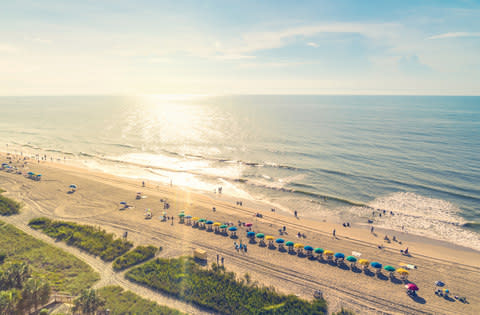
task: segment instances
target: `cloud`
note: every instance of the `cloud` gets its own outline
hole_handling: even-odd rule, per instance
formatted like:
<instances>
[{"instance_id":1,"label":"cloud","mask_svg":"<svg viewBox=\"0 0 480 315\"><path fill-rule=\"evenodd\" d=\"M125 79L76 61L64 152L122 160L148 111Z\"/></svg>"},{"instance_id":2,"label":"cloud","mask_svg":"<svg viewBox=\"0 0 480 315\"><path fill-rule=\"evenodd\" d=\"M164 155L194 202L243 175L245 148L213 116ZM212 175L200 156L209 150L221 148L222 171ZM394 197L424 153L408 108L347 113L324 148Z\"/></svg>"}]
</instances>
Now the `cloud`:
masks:
<instances>
[{"instance_id":1,"label":"cloud","mask_svg":"<svg viewBox=\"0 0 480 315\"><path fill-rule=\"evenodd\" d=\"M52 41L48 39L37 38L33 38L32 41L44 44L48 44L52 43Z\"/></svg>"},{"instance_id":2,"label":"cloud","mask_svg":"<svg viewBox=\"0 0 480 315\"><path fill-rule=\"evenodd\" d=\"M438 39L453 38L472 37L480 37L480 32L449 32L445 33L429 37L428 39L431 40Z\"/></svg>"},{"instance_id":3,"label":"cloud","mask_svg":"<svg viewBox=\"0 0 480 315\"><path fill-rule=\"evenodd\" d=\"M421 62L419 57L416 55L412 55L408 56L404 56L399 59L398 64L399 67L404 73L414 75L423 74L427 74L431 72L431 68L425 64Z\"/></svg>"},{"instance_id":4,"label":"cloud","mask_svg":"<svg viewBox=\"0 0 480 315\"><path fill-rule=\"evenodd\" d=\"M307 46L315 47L313 48L318 48L319 46L319 44L313 42L309 42L308 41Z\"/></svg>"},{"instance_id":5,"label":"cloud","mask_svg":"<svg viewBox=\"0 0 480 315\"><path fill-rule=\"evenodd\" d=\"M18 50L17 47L14 46L9 44L1 44L0 42L0 53L10 53L14 52Z\"/></svg>"}]
</instances>

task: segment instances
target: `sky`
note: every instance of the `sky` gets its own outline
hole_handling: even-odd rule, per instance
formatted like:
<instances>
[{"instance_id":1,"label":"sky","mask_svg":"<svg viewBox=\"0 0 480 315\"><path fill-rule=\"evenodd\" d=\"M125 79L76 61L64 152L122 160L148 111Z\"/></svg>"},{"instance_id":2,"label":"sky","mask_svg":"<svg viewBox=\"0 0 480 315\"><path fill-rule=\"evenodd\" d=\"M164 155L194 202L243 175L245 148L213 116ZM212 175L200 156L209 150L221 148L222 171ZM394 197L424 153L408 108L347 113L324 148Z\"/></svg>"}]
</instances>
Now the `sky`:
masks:
<instances>
[{"instance_id":1,"label":"sky","mask_svg":"<svg viewBox=\"0 0 480 315\"><path fill-rule=\"evenodd\" d=\"M0 0L0 95L167 94L369 94L480 95L480 1L427 1L369 1L287 1L211 0L187 1L134 1L114 0L52 1Z\"/></svg>"}]
</instances>

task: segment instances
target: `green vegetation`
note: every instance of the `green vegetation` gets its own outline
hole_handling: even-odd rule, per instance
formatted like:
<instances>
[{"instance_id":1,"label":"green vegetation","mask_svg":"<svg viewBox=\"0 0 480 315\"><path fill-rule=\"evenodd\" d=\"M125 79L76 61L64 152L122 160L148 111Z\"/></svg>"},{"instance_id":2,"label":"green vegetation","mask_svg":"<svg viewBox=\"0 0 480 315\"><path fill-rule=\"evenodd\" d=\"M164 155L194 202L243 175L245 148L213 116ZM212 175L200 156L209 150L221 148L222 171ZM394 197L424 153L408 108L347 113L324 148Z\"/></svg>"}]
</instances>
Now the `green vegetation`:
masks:
<instances>
[{"instance_id":1,"label":"green vegetation","mask_svg":"<svg viewBox=\"0 0 480 315\"><path fill-rule=\"evenodd\" d=\"M177 310L169 308L165 306L161 306L154 302L144 299L129 291L124 291L120 286L109 286L98 290L98 294L105 300L105 308L109 309L111 315L130 314L138 314L179 315L184 314Z\"/></svg>"},{"instance_id":2,"label":"green vegetation","mask_svg":"<svg viewBox=\"0 0 480 315\"><path fill-rule=\"evenodd\" d=\"M20 261L28 263L31 269L34 277L42 276L56 291L67 292L74 294L79 293L82 289L90 287L93 283L99 280L99 275L92 270L87 264L73 256L59 249L49 245L28 235L9 224L6 224L0 221L0 247L6 256L6 262Z\"/></svg>"},{"instance_id":3,"label":"green vegetation","mask_svg":"<svg viewBox=\"0 0 480 315\"><path fill-rule=\"evenodd\" d=\"M35 311L40 305L44 304L48 301L50 294L50 287L47 281L39 278L31 278L31 270L27 264L23 263L12 263L4 268L0 269L0 315L9 315L30 313L33 307Z\"/></svg>"},{"instance_id":4,"label":"green vegetation","mask_svg":"<svg viewBox=\"0 0 480 315\"><path fill-rule=\"evenodd\" d=\"M123 270L130 267L138 264L148 260L154 257L157 250L157 248L153 246L137 246L135 249L117 258L113 263L113 269L116 271Z\"/></svg>"},{"instance_id":5,"label":"green vegetation","mask_svg":"<svg viewBox=\"0 0 480 315\"><path fill-rule=\"evenodd\" d=\"M21 204L9 198L0 195L0 215L5 216L13 215L14 214L18 214L21 207ZM0 189L0 194L4 192L4 190Z\"/></svg>"},{"instance_id":6,"label":"green vegetation","mask_svg":"<svg viewBox=\"0 0 480 315\"><path fill-rule=\"evenodd\" d=\"M332 315L355 315L355 313L351 311L347 310L346 310L342 307L340 311L336 313L332 313Z\"/></svg>"},{"instance_id":7,"label":"green vegetation","mask_svg":"<svg viewBox=\"0 0 480 315\"><path fill-rule=\"evenodd\" d=\"M175 259L156 259L126 272L126 278L130 280L169 294L184 301L191 302L205 308L225 314L326 314L326 301L318 299L312 302L302 300L295 296L291 295L286 296L278 293L272 288L260 287L254 284L248 284L243 280L236 280L235 274L213 264L211 269L204 269L198 266L191 257L183 257Z\"/></svg>"},{"instance_id":8,"label":"green vegetation","mask_svg":"<svg viewBox=\"0 0 480 315\"><path fill-rule=\"evenodd\" d=\"M73 222L59 221L53 221L47 218L34 218L29 223L30 227L41 230L46 234L53 238L64 241L68 244L79 248L93 255L98 256L105 261L111 261L125 253L134 245L130 242L116 237L113 233L108 233L100 228L87 225L81 225Z\"/></svg>"}]
</instances>

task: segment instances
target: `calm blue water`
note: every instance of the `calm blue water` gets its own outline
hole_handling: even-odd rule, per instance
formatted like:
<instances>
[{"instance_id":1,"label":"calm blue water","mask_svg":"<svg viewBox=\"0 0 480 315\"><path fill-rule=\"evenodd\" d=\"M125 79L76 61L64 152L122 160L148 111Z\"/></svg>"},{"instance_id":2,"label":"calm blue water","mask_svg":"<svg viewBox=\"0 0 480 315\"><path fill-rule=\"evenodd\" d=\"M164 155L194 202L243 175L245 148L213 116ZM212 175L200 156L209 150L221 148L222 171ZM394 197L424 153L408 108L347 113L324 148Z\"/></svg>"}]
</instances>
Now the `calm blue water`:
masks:
<instances>
[{"instance_id":1,"label":"calm blue water","mask_svg":"<svg viewBox=\"0 0 480 315\"><path fill-rule=\"evenodd\" d=\"M480 222L480 97L374 96L297 96L139 97L65 97L0 97L0 142L5 150L16 150L31 154L40 151L54 157L80 162L87 167L103 170L125 176L143 178L212 192L217 187L222 186L225 194L268 202L274 207L288 211L297 210L303 215L320 219L334 215L359 223L365 222L375 208L393 211L395 215L376 219L376 225L394 229L404 227L413 232L443 239L480 249L480 240L477 234L457 226L467 222Z\"/></svg>"}]
</instances>

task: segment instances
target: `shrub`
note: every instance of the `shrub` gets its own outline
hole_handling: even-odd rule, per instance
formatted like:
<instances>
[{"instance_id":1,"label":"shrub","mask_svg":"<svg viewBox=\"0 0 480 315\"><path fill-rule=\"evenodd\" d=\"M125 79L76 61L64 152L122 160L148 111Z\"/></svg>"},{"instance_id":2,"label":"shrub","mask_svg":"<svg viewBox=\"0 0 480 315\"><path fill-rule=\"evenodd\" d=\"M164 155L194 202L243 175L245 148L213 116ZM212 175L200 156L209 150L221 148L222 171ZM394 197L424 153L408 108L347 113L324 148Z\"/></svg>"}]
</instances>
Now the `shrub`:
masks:
<instances>
[{"instance_id":1,"label":"shrub","mask_svg":"<svg viewBox=\"0 0 480 315\"><path fill-rule=\"evenodd\" d=\"M117 238L112 233L108 233L100 228L87 225L83 225L72 222L58 221L52 221L46 218L37 218L32 220L28 223L32 228L41 230L50 237L65 241L69 245L77 247L93 255L98 256L105 261L111 261L128 251L133 245L131 242Z\"/></svg>"},{"instance_id":2,"label":"shrub","mask_svg":"<svg viewBox=\"0 0 480 315\"><path fill-rule=\"evenodd\" d=\"M190 256L174 259L156 259L136 268L129 270L125 276L131 281L139 283L160 291L167 293L180 299L223 314L326 314L326 302L322 299L309 302L292 295L281 295L272 288L261 287L246 284L242 281L237 281L235 273L227 272L222 267L206 270L199 267Z\"/></svg>"},{"instance_id":3,"label":"shrub","mask_svg":"<svg viewBox=\"0 0 480 315\"><path fill-rule=\"evenodd\" d=\"M2 252L1 254L0 252L0 264L3 264L5 260L7 255L6 254Z\"/></svg>"},{"instance_id":4,"label":"shrub","mask_svg":"<svg viewBox=\"0 0 480 315\"><path fill-rule=\"evenodd\" d=\"M48 315L48 310L46 309L41 309L39 313L39 315Z\"/></svg>"},{"instance_id":5,"label":"shrub","mask_svg":"<svg viewBox=\"0 0 480 315\"><path fill-rule=\"evenodd\" d=\"M123 270L130 267L138 264L148 260L154 257L157 250L157 248L153 246L137 246L136 248L129 252L117 258L113 263L113 269L117 271Z\"/></svg>"},{"instance_id":6,"label":"shrub","mask_svg":"<svg viewBox=\"0 0 480 315\"><path fill-rule=\"evenodd\" d=\"M21 207L21 204L13 200L6 197L0 195L0 215L7 216L13 215L14 214L18 214Z\"/></svg>"}]
</instances>

